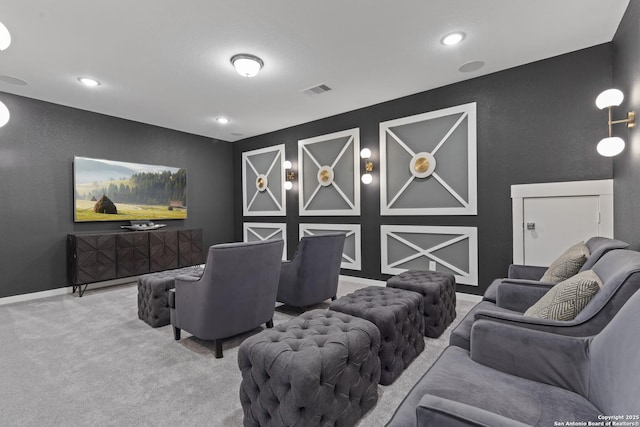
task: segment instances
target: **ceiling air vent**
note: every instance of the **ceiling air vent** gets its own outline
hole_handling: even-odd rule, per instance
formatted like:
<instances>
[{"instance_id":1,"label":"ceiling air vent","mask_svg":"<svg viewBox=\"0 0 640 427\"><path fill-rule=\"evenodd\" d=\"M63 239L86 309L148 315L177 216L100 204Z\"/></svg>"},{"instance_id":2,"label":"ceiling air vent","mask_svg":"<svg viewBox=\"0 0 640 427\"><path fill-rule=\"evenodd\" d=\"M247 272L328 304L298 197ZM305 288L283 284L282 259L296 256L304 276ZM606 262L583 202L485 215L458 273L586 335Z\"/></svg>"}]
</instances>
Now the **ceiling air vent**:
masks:
<instances>
[{"instance_id":1,"label":"ceiling air vent","mask_svg":"<svg viewBox=\"0 0 640 427\"><path fill-rule=\"evenodd\" d=\"M309 95L318 95L328 91L332 90L330 87L325 84L321 84L302 90L301 92L306 94Z\"/></svg>"}]
</instances>

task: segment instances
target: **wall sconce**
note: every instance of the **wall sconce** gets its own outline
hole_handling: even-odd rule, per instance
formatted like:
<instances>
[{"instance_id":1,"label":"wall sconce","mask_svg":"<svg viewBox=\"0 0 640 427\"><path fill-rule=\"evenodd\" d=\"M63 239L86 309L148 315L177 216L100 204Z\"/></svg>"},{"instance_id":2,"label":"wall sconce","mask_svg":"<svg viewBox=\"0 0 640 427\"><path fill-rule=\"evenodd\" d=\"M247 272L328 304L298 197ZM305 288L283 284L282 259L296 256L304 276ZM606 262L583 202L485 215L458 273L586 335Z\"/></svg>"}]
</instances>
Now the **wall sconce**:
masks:
<instances>
[{"instance_id":1,"label":"wall sconce","mask_svg":"<svg viewBox=\"0 0 640 427\"><path fill-rule=\"evenodd\" d=\"M1 127L5 126L8 122L10 118L10 114L9 110L4 103L0 101L0 127Z\"/></svg>"},{"instance_id":2,"label":"wall sconce","mask_svg":"<svg viewBox=\"0 0 640 427\"><path fill-rule=\"evenodd\" d=\"M368 160L371 156L371 150L367 148L363 148L360 153L360 157L365 160L364 167L366 173L362 175L361 180L364 184L370 184L373 179L371 173L374 169L374 163Z\"/></svg>"},{"instance_id":3,"label":"wall sconce","mask_svg":"<svg viewBox=\"0 0 640 427\"><path fill-rule=\"evenodd\" d=\"M292 181L295 180L295 172L291 171L292 165L293 164L289 161L287 160L283 162L283 167L285 170L285 176L286 180L284 184L284 187L287 191L292 189L293 185Z\"/></svg>"},{"instance_id":4,"label":"wall sconce","mask_svg":"<svg viewBox=\"0 0 640 427\"><path fill-rule=\"evenodd\" d=\"M619 89L608 89L599 94L596 100L596 106L600 109L608 108L608 137L602 139L597 145L597 150L600 155L607 157L615 156L621 153L626 145L622 138L612 136L612 125L626 122L627 128L633 128L635 124L635 112L628 112L626 119L612 121L612 107L620 105L625 97Z\"/></svg>"}]
</instances>

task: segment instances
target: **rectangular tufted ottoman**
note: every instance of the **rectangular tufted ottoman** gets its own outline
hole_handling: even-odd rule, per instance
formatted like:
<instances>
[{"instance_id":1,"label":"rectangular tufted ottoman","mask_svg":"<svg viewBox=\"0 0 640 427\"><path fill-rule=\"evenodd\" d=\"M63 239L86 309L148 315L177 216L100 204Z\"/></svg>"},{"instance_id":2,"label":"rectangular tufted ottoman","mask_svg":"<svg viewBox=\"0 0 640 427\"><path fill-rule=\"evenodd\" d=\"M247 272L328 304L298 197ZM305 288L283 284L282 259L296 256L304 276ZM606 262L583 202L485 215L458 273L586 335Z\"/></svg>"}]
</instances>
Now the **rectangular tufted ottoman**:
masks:
<instances>
[{"instance_id":1,"label":"rectangular tufted ottoman","mask_svg":"<svg viewBox=\"0 0 640 427\"><path fill-rule=\"evenodd\" d=\"M380 364L377 356L380 339L378 329L370 322L341 313L318 309L309 311L289 321L263 331L245 340L239 347L238 362L242 375L240 398L244 414L244 426L324 426L329 425L352 426L377 403L377 385L380 374Z\"/></svg>"},{"instance_id":2,"label":"rectangular tufted ottoman","mask_svg":"<svg viewBox=\"0 0 640 427\"><path fill-rule=\"evenodd\" d=\"M142 275L137 279L138 291L138 317L153 327L160 327L170 324L170 310L168 304L168 290L175 287L174 281L175 277L182 275L200 277L204 269L200 266L192 266L178 269L170 270Z\"/></svg>"},{"instance_id":3,"label":"rectangular tufted ottoman","mask_svg":"<svg viewBox=\"0 0 640 427\"><path fill-rule=\"evenodd\" d=\"M403 371L424 349L423 298L418 293L397 289L373 286L356 291L340 298L330 304L330 309L353 315L373 322L380 331L381 341L379 353L381 368L380 384L385 385L393 383Z\"/></svg>"},{"instance_id":4,"label":"rectangular tufted ottoman","mask_svg":"<svg viewBox=\"0 0 640 427\"><path fill-rule=\"evenodd\" d=\"M425 336L433 338L438 338L453 321L456 317L456 294L455 290L456 286L455 277L451 274L433 271L409 270L391 278L387 282L387 287L409 290L420 293L424 299L424 330Z\"/></svg>"}]
</instances>

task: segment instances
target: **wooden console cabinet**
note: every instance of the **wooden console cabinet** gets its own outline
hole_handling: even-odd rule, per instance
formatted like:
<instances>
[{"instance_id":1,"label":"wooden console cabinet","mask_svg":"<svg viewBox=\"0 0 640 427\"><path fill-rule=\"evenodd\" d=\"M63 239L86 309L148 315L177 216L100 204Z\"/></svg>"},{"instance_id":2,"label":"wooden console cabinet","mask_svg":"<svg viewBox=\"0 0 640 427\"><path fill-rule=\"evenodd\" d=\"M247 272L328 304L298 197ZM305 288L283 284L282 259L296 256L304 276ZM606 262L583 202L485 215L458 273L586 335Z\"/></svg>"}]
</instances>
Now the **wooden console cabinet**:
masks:
<instances>
[{"instance_id":1,"label":"wooden console cabinet","mask_svg":"<svg viewBox=\"0 0 640 427\"><path fill-rule=\"evenodd\" d=\"M73 287L73 293L77 288L81 297L88 284L102 281L139 275L147 273L187 266L201 264L203 259L203 235L201 229L180 229L136 232L81 234L68 234L67 239L67 273L69 285Z\"/></svg>"}]
</instances>

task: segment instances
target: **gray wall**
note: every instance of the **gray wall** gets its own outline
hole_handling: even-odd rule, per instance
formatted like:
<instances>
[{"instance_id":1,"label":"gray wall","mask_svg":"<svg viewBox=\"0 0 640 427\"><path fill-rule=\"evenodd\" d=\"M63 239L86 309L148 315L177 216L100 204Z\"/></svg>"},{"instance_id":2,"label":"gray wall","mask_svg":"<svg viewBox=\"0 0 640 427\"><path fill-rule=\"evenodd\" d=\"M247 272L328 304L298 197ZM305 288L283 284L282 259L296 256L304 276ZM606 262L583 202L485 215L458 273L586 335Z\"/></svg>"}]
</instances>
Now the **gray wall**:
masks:
<instances>
[{"instance_id":1,"label":"gray wall","mask_svg":"<svg viewBox=\"0 0 640 427\"><path fill-rule=\"evenodd\" d=\"M594 100L600 91L611 86L611 44L598 46L466 81L241 141L234 144L235 184L234 189L236 218L235 239L242 240L242 221L283 222L283 217L242 217L241 156L243 151L284 143L288 160L297 158L297 140L357 127L361 130L361 147L369 147L377 157L379 122L471 102L477 102L478 149L478 216L432 216L380 217L379 212L379 188L377 179L369 186L361 185L361 217L305 217L303 222L362 223L363 266L361 271L343 270L343 274L382 280L389 277L380 273L380 224L478 226L479 254L479 287L459 286L463 292L482 294L493 278L504 276L512 257L512 240L510 186L514 184L612 178L612 160L597 155L595 146L603 131L602 112L595 107ZM297 208L297 193L292 190L287 193L287 224L289 257L293 254L297 245L299 219Z\"/></svg>"},{"instance_id":2,"label":"gray wall","mask_svg":"<svg viewBox=\"0 0 640 427\"><path fill-rule=\"evenodd\" d=\"M614 135L622 137L627 143L626 149L614 159L614 190L615 236L630 243L631 249L640 250L640 228L638 224L638 218L640 211L640 167L640 122L636 122L636 128L628 129L623 125L615 125L613 129ZM627 111L634 111L640 115L640 57L638 44L640 40L640 1L632 0L621 22L613 41L613 85L623 91L626 98L620 107L614 108L613 120L626 118ZM606 112L600 120L606 126Z\"/></svg>"},{"instance_id":3,"label":"gray wall","mask_svg":"<svg viewBox=\"0 0 640 427\"><path fill-rule=\"evenodd\" d=\"M72 163L74 155L134 162L187 167L188 181L189 218L185 220L161 221L169 226L203 228L205 246L233 240L233 197L231 191L233 172L231 144L225 142L84 111L4 93L0 93L0 100L6 104L11 113L11 121L0 130L0 243L0 297L29 293L66 286L66 268L65 237L68 232L118 231L125 222L94 223L73 223L73 192Z\"/></svg>"}]
</instances>

